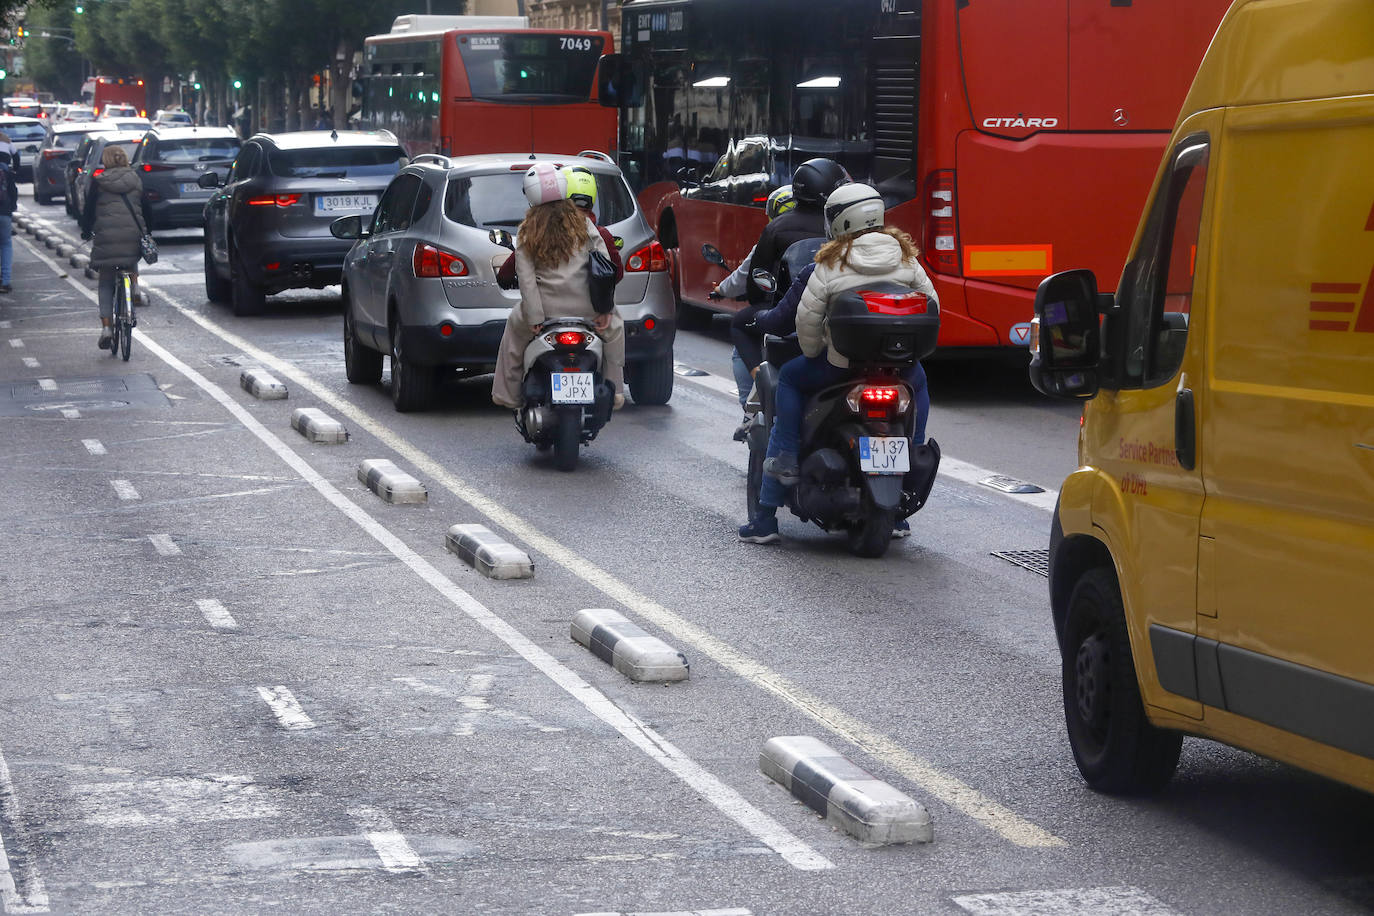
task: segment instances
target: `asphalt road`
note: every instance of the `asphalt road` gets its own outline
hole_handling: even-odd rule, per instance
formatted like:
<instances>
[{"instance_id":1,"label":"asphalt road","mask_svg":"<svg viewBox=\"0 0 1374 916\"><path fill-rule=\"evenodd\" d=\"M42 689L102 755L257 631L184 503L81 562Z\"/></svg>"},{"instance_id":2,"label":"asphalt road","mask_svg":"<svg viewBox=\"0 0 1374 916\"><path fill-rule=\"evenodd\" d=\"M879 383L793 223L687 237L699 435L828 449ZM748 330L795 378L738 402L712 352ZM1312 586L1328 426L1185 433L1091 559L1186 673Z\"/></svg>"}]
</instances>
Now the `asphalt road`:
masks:
<instances>
[{"instance_id":1,"label":"asphalt road","mask_svg":"<svg viewBox=\"0 0 1374 916\"><path fill-rule=\"evenodd\" d=\"M151 293L129 363L97 351L93 285L25 233L16 233L15 294L0 299L0 451L7 477L0 559L0 902L5 912L139 913L336 912L842 914L1345 914L1374 906L1374 799L1241 751L1189 739L1176 781L1154 799L1112 799L1084 788L1067 749L1044 577L991 554L1045 547L1054 486L1075 463L1076 408L1040 399L1014 366L934 363L930 429L950 460L928 506L883 561L852 559L836 536L784 519L782 547L743 546L733 536L744 506L744 448L728 439L739 410L728 393L728 346L708 329L679 337L677 360L708 375L681 377L669 407L624 409L567 476L522 441L482 379L447 384L434 411L396 415L385 388L344 381L337 290L281 295L264 316L242 320L204 299L199 232L160 234L161 262L143 273ZM759 752L770 737L811 735L928 808L936 826L932 844L873 847L837 830L760 773ZM614 608L688 657L691 679L670 686L634 684L569 638L570 619L581 608ZM534 580L488 581L444 549L448 526L478 522L529 551ZM427 486L424 505L387 505L356 479L359 462L387 457ZM292 408L317 406L349 428L347 444L310 444L289 427ZM289 387L287 400L258 401L238 386L245 366L264 367ZM1017 498L978 484L992 473L1034 482L1051 493ZM75 236L59 206L25 208Z\"/></svg>"}]
</instances>

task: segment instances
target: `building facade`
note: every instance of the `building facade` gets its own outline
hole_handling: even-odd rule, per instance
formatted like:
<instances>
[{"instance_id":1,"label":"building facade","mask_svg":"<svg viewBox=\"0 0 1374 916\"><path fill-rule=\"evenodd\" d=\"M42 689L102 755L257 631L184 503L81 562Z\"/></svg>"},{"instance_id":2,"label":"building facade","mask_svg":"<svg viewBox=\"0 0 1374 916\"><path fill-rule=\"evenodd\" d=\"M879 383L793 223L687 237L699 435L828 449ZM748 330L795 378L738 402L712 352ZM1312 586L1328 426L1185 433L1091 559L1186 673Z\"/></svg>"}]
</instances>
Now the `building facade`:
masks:
<instances>
[{"instance_id":1,"label":"building facade","mask_svg":"<svg viewBox=\"0 0 1374 916\"><path fill-rule=\"evenodd\" d=\"M606 27L613 35L620 35L621 10L619 0L525 0L525 14L529 17L531 26L539 28L564 28L598 30L602 28L604 8Z\"/></svg>"}]
</instances>

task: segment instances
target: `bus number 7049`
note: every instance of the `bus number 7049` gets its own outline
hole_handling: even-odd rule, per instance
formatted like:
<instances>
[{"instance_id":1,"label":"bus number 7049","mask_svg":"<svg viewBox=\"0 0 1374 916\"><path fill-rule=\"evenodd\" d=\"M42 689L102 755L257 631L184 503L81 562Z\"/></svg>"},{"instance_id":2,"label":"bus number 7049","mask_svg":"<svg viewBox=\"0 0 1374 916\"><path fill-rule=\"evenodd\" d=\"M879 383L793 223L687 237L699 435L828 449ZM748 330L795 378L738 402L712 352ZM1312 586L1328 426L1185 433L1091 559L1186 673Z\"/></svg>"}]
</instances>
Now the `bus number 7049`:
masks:
<instances>
[{"instance_id":1,"label":"bus number 7049","mask_svg":"<svg viewBox=\"0 0 1374 916\"><path fill-rule=\"evenodd\" d=\"M567 50L586 51L592 49L592 41L590 37L560 36L560 50Z\"/></svg>"}]
</instances>

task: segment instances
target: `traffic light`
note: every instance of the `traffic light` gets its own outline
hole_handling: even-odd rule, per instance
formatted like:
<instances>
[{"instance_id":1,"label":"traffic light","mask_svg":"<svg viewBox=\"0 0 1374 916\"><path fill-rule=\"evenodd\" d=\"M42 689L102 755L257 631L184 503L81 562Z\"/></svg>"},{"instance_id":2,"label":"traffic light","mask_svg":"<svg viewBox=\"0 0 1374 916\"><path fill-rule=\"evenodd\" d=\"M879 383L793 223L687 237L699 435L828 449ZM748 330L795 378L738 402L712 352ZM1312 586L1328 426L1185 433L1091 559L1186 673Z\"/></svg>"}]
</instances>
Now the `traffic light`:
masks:
<instances>
[{"instance_id":1,"label":"traffic light","mask_svg":"<svg viewBox=\"0 0 1374 916\"><path fill-rule=\"evenodd\" d=\"M242 81L238 79L235 79L232 84L233 88L236 90L242 89Z\"/></svg>"},{"instance_id":2,"label":"traffic light","mask_svg":"<svg viewBox=\"0 0 1374 916\"><path fill-rule=\"evenodd\" d=\"M74 10L75 14L79 15L84 14L84 6L80 5L75 5Z\"/></svg>"},{"instance_id":3,"label":"traffic light","mask_svg":"<svg viewBox=\"0 0 1374 916\"><path fill-rule=\"evenodd\" d=\"M202 87L201 82L196 82L192 84L195 91L201 91Z\"/></svg>"}]
</instances>

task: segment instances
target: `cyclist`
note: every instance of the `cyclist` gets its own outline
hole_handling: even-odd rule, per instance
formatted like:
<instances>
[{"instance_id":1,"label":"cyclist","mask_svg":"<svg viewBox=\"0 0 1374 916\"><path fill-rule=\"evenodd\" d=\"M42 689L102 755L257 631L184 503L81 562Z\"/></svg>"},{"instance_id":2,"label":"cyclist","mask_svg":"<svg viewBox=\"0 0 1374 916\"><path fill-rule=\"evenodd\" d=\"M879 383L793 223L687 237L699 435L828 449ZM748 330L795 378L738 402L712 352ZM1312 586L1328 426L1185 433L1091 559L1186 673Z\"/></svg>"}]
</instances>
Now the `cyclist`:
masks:
<instances>
[{"instance_id":1,"label":"cyclist","mask_svg":"<svg viewBox=\"0 0 1374 916\"><path fill-rule=\"evenodd\" d=\"M89 266L98 269L99 309L102 327L98 345L102 349L110 349L112 337L110 326L113 315L116 270L122 268L129 274L136 292L138 262L141 254L140 239L147 232L141 213L141 181L129 164L128 156L122 148L111 145L105 148L101 158L103 169L93 175L80 222L82 239L94 239Z\"/></svg>"}]
</instances>

